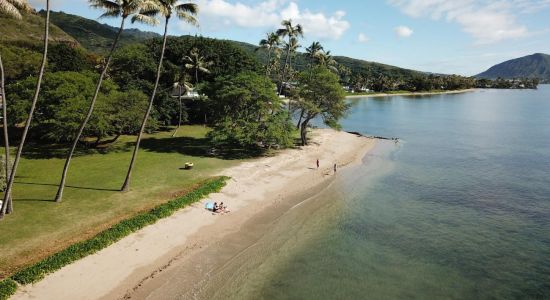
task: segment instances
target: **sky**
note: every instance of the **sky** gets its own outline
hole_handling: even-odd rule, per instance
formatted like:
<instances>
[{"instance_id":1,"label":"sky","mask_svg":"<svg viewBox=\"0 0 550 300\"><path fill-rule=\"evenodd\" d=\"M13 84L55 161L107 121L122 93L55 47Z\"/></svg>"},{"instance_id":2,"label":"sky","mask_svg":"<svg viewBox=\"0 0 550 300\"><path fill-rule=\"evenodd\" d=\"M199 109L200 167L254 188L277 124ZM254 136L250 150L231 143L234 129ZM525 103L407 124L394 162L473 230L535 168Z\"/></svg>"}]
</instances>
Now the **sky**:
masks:
<instances>
[{"instance_id":1,"label":"sky","mask_svg":"<svg viewBox=\"0 0 550 300\"><path fill-rule=\"evenodd\" d=\"M305 38L299 43L305 47L315 41L320 41L326 50L330 50L333 55L339 55L372 61L428 72L467 75L475 75L500 62L535 53L550 53L550 0L378 0L374 1L358 0L325 1L313 0L187 0L199 4L199 27L193 27L175 19L171 21L169 34L174 35L188 34L241 41L256 44L269 32L276 30L283 19L290 19L304 28ZM82 16L115 26L119 26L119 20L100 18L102 11L88 7L88 0L51 0L51 9ZM136 28L162 33L163 26L129 25ZM46 0L29 0L35 8L42 8Z\"/></svg>"}]
</instances>

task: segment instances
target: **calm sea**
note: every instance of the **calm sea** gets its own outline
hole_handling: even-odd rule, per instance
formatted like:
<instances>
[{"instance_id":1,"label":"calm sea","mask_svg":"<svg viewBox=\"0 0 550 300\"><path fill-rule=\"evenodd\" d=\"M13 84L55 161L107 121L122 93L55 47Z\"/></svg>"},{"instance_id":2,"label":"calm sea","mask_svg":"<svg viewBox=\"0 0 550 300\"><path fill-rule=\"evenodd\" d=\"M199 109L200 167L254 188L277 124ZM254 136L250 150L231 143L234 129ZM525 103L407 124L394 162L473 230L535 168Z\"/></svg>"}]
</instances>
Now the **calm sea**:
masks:
<instances>
[{"instance_id":1,"label":"calm sea","mask_svg":"<svg viewBox=\"0 0 550 300\"><path fill-rule=\"evenodd\" d=\"M363 165L340 173L336 181L321 194L285 214L261 240L229 266L238 270L208 295L214 298L245 299L478 299L550 298L550 86L540 86L539 90L482 90L466 94L406 97L402 96L348 100L352 106L350 113L342 123L345 130L380 136L400 137L401 143L382 142L365 158Z\"/></svg>"}]
</instances>

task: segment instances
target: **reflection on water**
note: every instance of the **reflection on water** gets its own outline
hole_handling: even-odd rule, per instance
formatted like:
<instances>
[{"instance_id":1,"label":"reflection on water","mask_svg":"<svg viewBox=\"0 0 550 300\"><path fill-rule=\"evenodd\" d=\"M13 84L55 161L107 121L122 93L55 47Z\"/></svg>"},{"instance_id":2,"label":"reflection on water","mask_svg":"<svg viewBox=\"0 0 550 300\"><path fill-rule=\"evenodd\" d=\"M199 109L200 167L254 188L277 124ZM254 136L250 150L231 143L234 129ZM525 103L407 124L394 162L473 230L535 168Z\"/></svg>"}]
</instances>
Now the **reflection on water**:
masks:
<instances>
[{"instance_id":1,"label":"reflection on water","mask_svg":"<svg viewBox=\"0 0 550 300\"><path fill-rule=\"evenodd\" d=\"M219 285L204 292L204 297L239 299L305 299L418 298L550 298L550 87L543 86L537 91L483 91L465 94L422 97L395 97L351 100L352 112L342 124L346 130L382 136L397 136L405 141L399 145L382 143L366 157L362 166L341 173L331 187L315 198L285 214L259 242L228 264L218 279Z\"/></svg>"}]
</instances>

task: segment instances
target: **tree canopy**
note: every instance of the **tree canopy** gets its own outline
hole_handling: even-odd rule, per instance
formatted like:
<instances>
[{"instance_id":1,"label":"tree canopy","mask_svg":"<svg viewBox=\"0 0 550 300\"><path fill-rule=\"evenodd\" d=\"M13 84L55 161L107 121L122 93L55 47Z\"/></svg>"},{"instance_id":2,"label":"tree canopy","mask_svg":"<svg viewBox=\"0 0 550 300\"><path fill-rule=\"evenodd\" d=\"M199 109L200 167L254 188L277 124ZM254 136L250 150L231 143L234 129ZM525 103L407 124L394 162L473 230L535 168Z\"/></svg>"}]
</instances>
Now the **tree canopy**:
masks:
<instances>
[{"instance_id":1,"label":"tree canopy","mask_svg":"<svg viewBox=\"0 0 550 300\"><path fill-rule=\"evenodd\" d=\"M275 93L275 85L266 77L253 72L244 72L234 76L220 77L211 84L207 91L210 100L209 106L213 114L211 118L214 124L214 130L209 134L216 143L235 143L245 146L261 146L268 147L273 145L286 146L292 144L292 126L282 106L282 102Z\"/></svg>"}]
</instances>

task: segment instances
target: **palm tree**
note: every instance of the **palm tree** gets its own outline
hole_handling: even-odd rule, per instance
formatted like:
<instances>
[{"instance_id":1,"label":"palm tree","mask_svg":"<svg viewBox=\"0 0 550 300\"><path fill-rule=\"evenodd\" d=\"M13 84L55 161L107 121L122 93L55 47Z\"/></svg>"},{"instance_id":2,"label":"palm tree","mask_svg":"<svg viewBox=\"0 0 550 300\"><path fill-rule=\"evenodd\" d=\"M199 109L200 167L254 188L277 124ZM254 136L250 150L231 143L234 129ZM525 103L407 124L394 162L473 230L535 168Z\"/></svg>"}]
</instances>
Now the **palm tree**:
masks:
<instances>
[{"instance_id":1,"label":"palm tree","mask_svg":"<svg viewBox=\"0 0 550 300\"><path fill-rule=\"evenodd\" d=\"M318 54L318 64L327 68L331 71L335 73L339 73L337 61L333 58L329 50L325 52L323 51Z\"/></svg>"},{"instance_id":2,"label":"palm tree","mask_svg":"<svg viewBox=\"0 0 550 300\"><path fill-rule=\"evenodd\" d=\"M3 133L4 137L5 157L5 174L6 185L7 187L10 171L10 154L8 130L7 117L7 104L8 104L5 92L5 75L2 58L0 52L0 98L2 105ZM21 12L30 12L32 9L26 0L0 0L0 15L3 16L16 19L22 19ZM6 203L2 202L3 206L0 206L0 216L6 213L11 213L13 208L11 199L10 197Z\"/></svg>"},{"instance_id":3,"label":"palm tree","mask_svg":"<svg viewBox=\"0 0 550 300\"><path fill-rule=\"evenodd\" d=\"M308 57L310 61L311 64L314 64L312 63L318 60L319 53L320 54L324 50L323 46L318 42L313 42L310 46L306 48L306 57Z\"/></svg>"},{"instance_id":4,"label":"palm tree","mask_svg":"<svg viewBox=\"0 0 550 300\"><path fill-rule=\"evenodd\" d=\"M294 25L292 24L292 20L283 20L281 24L284 27L277 30L276 34L281 37L288 37L288 41L287 45L291 44L293 39L297 40L299 37L303 37L303 29L300 24ZM287 67L292 68L291 62L289 64L291 47L286 47L286 56L284 65L282 70L281 83L279 94L283 93L282 92L283 85L287 71Z\"/></svg>"},{"instance_id":5,"label":"palm tree","mask_svg":"<svg viewBox=\"0 0 550 300\"><path fill-rule=\"evenodd\" d=\"M11 194L18 165L33 117L40 91L42 81L47 61L47 57L49 33L50 7L50 1L46 0L46 16L44 30L44 44L43 55L41 64L34 95L29 112L21 138L20 144L18 148L11 172L10 173L6 188L4 192L3 205L2 211L0 213L0 219L6 213L7 207L13 205L7 202L11 202ZM8 3L4 1L0 1L0 3ZM15 3L14 1L9 3Z\"/></svg>"},{"instance_id":6,"label":"palm tree","mask_svg":"<svg viewBox=\"0 0 550 300\"><path fill-rule=\"evenodd\" d=\"M133 15L132 22L136 21L155 24L157 20L145 14L138 14L139 10L150 11L157 8L156 2L149 0L88 0L92 8L102 9L106 11L101 17L121 17L121 22L109 53L102 67L102 71L98 81L94 95L89 105L87 113L81 123L77 134L74 140L71 148L66 159L58 189L55 199L56 202L61 202L66 180L67 174L72 157L83 132L93 112L95 105L103 80L107 73L112 57L124 28L125 22L127 18Z\"/></svg>"},{"instance_id":7,"label":"palm tree","mask_svg":"<svg viewBox=\"0 0 550 300\"><path fill-rule=\"evenodd\" d=\"M271 56L272 52L279 48L277 47L281 44L280 37L277 33L273 32L266 34L266 38L261 40L259 43L259 47L255 50L263 49L267 50L266 74L266 77L268 77L270 72Z\"/></svg>"},{"instance_id":8,"label":"palm tree","mask_svg":"<svg viewBox=\"0 0 550 300\"><path fill-rule=\"evenodd\" d=\"M200 54L199 48L192 48L189 55L183 57L185 62L185 68L192 70L195 76L195 85L200 81L198 76L199 72L206 73L210 73L209 67L213 65L213 61L206 61L206 58Z\"/></svg>"},{"instance_id":9,"label":"palm tree","mask_svg":"<svg viewBox=\"0 0 550 300\"><path fill-rule=\"evenodd\" d=\"M172 133L172 137L175 137L181 125L182 117L182 97L183 91L188 91L192 89L192 85L186 80L187 78L187 74L183 74L183 76L181 76L180 80L174 83L174 89L177 89L178 93L179 109L179 113L178 124L173 134Z\"/></svg>"},{"instance_id":10,"label":"palm tree","mask_svg":"<svg viewBox=\"0 0 550 300\"><path fill-rule=\"evenodd\" d=\"M177 4L178 0L155 0L158 4L158 10L152 11L143 11L142 15L150 15L160 13L165 19L165 23L162 48L157 70L157 74L153 91L149 103L149 105L144 115L130 164L125 181L121 189L123 191L127 191L129 188L130 181L133 168L137 155L144 130L150 113L152 108L162 69L162 65L166 46L168 26L169 21L173 13L175 12L178 18L186 22L194 25L198 25L198 21L195 17L198 12L198 6L193 3L189 3Z\"/></svg>"}]
</instances>

